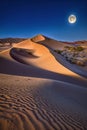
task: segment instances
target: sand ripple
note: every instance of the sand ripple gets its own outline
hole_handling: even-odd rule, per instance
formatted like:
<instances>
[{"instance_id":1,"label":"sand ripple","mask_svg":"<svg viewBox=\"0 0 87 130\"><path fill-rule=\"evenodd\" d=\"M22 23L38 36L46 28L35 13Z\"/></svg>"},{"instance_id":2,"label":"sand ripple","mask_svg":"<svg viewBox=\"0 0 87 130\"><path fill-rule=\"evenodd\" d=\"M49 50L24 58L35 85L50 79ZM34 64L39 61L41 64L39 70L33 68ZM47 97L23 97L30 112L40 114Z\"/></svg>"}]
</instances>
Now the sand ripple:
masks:
<instances>
[{"instance_id":1,"label":"sand ripple","mask_svg":"<svg viewBox=\"0 0 87 130\"><path fill-rule=\"evenodd\" d=\"M85 88L79 88L77 87L73 89L70 85L58 82L54 82L50 80L39 79L33 78L23 77L11 76L1 75L0 78L0 84L1 82L0 89L0 130L86 130L87 128L87 115L85 107L85 103L83 103L84 98L81 102L80 100L77 95L78 95L79 91L87 98L87 93ZM69 93L65 93L66 89ZM63 89L63 86L65 86L65 89Z\"/></svg>"}]
</instances>

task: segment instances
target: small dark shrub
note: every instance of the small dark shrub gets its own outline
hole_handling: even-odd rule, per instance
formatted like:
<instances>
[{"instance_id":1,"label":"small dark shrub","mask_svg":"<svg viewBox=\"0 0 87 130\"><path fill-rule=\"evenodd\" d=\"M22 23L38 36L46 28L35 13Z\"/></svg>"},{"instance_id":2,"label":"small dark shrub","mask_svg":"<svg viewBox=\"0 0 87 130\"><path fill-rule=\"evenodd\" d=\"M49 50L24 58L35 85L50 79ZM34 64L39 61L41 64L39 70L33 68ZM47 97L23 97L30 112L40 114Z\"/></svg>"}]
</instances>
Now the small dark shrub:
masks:
<instances>
[{"instance_id":1,"label":"small dark shrub","mask_svg":"<svg viewBox=\"0 0 87 130\"><path fill-rule=\"evenodd\" d=\"M56 53L61 54L63 52L60 50L54 50Z\"/></svg>"}]
</instances>

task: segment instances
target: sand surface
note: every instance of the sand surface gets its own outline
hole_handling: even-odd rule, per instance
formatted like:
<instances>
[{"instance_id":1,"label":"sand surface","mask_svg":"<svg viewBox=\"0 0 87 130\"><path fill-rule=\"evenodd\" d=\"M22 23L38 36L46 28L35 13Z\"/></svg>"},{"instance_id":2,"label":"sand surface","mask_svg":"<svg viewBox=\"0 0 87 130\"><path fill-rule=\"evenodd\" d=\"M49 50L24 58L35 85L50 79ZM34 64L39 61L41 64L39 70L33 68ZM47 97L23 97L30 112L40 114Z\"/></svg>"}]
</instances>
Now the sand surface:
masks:
<instances>
[{"instance_id":1,"label":"sand surface","mask_svg":"<svg viewBox=\"0 0 87 130\"><path fill-rule=\"evenodd\" d=\"M57 61L55 57L51 52L51 50L42 44L36 43L35 44L35 39L39 43L40 39L44 41L44 38L39 36L33 40L29 39L19 43L15 45L15 43L11 49L10 49L0 52L0 130L86 130L87 128L87 101L86 103L87 95L87 79L73 72L65 67ZM49 43L50 45L50 40Z\"/></svg>"}]
</instances>

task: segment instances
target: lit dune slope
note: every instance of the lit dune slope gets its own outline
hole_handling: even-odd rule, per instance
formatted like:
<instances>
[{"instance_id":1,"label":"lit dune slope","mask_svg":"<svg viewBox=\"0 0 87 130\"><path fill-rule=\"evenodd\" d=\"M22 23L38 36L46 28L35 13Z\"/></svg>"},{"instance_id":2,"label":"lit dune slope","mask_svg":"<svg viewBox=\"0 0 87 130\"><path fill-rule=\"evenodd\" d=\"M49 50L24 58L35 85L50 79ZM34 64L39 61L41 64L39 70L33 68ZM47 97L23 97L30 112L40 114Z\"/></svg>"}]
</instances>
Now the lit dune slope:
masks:
<instances>
[{"instance_id":1,"label":"lit dune slope","mask_svg":"<svg viewBox=\"0 0 87 130\"><path fill-rule=\"evenodd\" d=\"M56 60L54 56L50 53L49 48L48 50L45 46L32 42L29 38L29 40L24 41L17 44L13 46L14 47L10 50L4 51L6 52L1 52L1 68L1 72L3 72L5 70L10 74L9 72L16 72L16 70L18 74L19 70L21 74L22 72L24 75L28 74L28 70L30 74L31 73L30 77L31 75L32 77L32 73L35 74L36 72L39 77L43 77L42 76L44 72L45 77L44 75L45 78L50 78L50 72L51 74L51 78L53 79L62 80L68 82L77 84L85 86L87 82L85 78L82 78L82 77L78 75L66 68L57 61ZM4 65L6 64L6 66L3 66L3 62L5 62ZM27 52L28 51L31 53L27 54ZM42 74L37 73L40 71ZM24 64L27 64L28 66L23 65ZM30 69L33 67L33 70ZM53 77L52 75L53 72ZM58 76L61 75L63 76ZM36 55L36 59L35 57ZM24 63L22 64L20 63ZM45 72L46 70L46 74ZM34 75L33 76L34 78ZM67 78L67 81L66 80Z\"/></svg>"},{"instance_id":2,"label":"lit dune slope","mask_svg":"<svg viewBox=\"0 0 87 130\"><path fill-rule=\"evenodd\" d=\"M41 44L35 42L42 41L45 39L44 37L40 35L40 36L34 38L34 40L29 39L19 43L15 45L10 49L0 52L0 129L3 130L86 130L87 128L87 104L85 100L87 99L87 82L86 78L83 77L78 75L66 68L57 61L48 48ZM36 41L34 42L35 39Z\"/></svg>"}]
</instances>

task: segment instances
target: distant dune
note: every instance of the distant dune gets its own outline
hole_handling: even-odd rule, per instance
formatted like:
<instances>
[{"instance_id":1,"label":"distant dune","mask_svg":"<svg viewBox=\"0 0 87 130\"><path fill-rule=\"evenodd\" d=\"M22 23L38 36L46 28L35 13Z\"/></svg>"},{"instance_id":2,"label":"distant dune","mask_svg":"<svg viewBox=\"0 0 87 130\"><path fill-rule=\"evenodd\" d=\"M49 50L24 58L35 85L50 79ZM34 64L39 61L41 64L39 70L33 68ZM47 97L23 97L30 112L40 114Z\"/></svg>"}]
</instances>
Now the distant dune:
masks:
<instances>
[{"instance_id":1,"label":"distant dune","mask_svg":"<svg viewBox=\"0 0 87 130\"><path fill-rule=\"evenodd\" d=\"M11 43L9 44L14 43L18 43L24 40L27 40L24 38L2 38L1 40L0 38L0 43L6 44L4 43Z\"/></svg>"},{"instance_id":2,"label":"distant dune","mask_svg":"<svg viewBox=\"0 0 87 130\"><path fill-rule=\"evenodd\" d=\"M25 40L27 39L21 38L2 38L4 39L0 39L0 51L2 51L11 47L12 47L12 45L20 42Z\"/></svg>"},{"instance_id":3,"label":"distant dune","mask_svg":"<svg viewBox=\"0 0 87 130\"><path fill-rule=\"evenodd\" d=\"M16 44L14 44L9 48L0 52L0 130L87 130L87 101L86 103L87 95L87 79L86 75L87 71L86 67L83 68L69 63L60 55L53 50L58 49L63 50L65 46L73 46L72 44L61 42L51 39L39 34L31 39L27 39L23 40Z\"/></svg>"}]
</instances>

